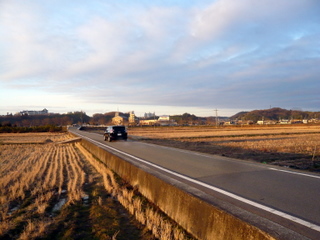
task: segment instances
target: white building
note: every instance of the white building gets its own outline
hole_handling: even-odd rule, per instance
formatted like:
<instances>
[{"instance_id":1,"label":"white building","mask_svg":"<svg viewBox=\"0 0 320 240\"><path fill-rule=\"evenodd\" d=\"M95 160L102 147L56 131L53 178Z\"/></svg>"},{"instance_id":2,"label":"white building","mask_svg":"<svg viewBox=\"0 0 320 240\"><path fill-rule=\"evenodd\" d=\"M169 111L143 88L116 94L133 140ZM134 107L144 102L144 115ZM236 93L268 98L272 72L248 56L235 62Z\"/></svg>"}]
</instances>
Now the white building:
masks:
<instances>
[{"instance_id":1,"label":"white building","mask_svg":"<svg viewBox=\"0 0 320 240\"><path fill-rule=\"evenodd\" d=\"M164 116L160 116L158 119L158 121L170 121L170 116L168 115L162 115Z\"/></svg>"},{"instance_id":2,"label":"white building","mask_svg":"<svg viewBox=\"0 0 320 240\"><path fill-rule=\"evenodd\" d=\"M48 111L45 107L42 111L26 110L21 111L20 114L23 115L47 115L48 113Z\"/></svg>"}]
</instances>

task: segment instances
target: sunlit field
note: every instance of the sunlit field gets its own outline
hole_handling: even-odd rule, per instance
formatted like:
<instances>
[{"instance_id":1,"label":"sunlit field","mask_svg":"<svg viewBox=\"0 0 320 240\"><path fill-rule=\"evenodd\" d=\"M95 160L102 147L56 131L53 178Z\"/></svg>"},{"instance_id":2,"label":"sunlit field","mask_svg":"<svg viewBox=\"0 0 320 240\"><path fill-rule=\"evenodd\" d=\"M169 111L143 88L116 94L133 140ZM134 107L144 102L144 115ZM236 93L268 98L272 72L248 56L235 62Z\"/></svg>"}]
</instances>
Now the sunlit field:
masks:
<instances>
[{"instance_id":1,"label":"sunlit field","mask_svg":"<svg viewBox=\"0 0 320 240\"><path fill-rule=\"evenodd\" d=\"M273 164L295 168L316 171L320 170L320 126L295 125L287 126L259 126L213 127L143 127L129 128L129 134L134 138L153 143L181 148L191 150L237 158Z\"/></svg>"},{"instance_id":2,"label":"sunlit field","mask_svg":"<svg viewBox=\"0 0 320 240\"><path fill-rule=\"evenodd\" d=\"M175 127L158 127L133 127L129 128L130 133L137 136L141 136L155 138L176 139L200 137L198 138L219 137L236 136L247 135L245 136L254 135L269 135L282 134L305 133L320 133L320 125L311 126L297 125L281 125L259 126L251 126L243 125L245 126L223 127L214 127L197 126Z\"/></svg>"},{"instance_id":3,"label":"sunlit field","mask_svg":"<svg viewBox=\"0 0 320 240\"><path fill-rule=\"evenodd\" d=\"M130 235L134 239L152 239L151 235L138 228L138 224L118 202L114 200L106 188L110 188L107 178L108 170L100 163L91 157L89 153L78 144L59 144L59 142L72 138L66 133L27 133L25 134L0 134L0 222L0 239L7 239L126 239Z\"/></svg>"},{"instance_id":4,"label":"sunlit field","mask_svg":"<svg viewBox=\"0 0 320 240\"><path fill-rule=\"evenodd\" d=\"M149 202L132 187L125 182L90 153L78 142L74 142L74 137L66 133L17 133L13 134L0 134L0 239L97 239L116 240L139 239L143 240L162 239L166 240L175 239L192 239L192 237L166 216L153 204Z\"/></svg>"},{"instance_id":5,"label":"sunlit field","mask_svg":"<svg viewBox=\"0 0 320 240\"><path fill-rule=\"evenodd\" d=\"M0 238L9 239L129 239L152 239L156 237L164 239L184 239L186 234L172 223L152 206L147 206L145 198L135 196L134 189L130 188L78 143L72 142L74 137L66 133L16 133L14 134L0 134ZM216 154L234 158L318 172L320 168L320 126L300 126L258 127L230 127L226 128L204 127L142 127L129 128L129 136L136 141L142 141L211 154Z\"/></svg>"},{"instance_id":6,"label":"sunlit field","mask_svg":"<svg viewBox=\"0 0 320 240\"><path fill-rule=\"evenodd\" d=\"M21 143L22 144L27 143L32 144L39 143L37 144L52 142L57 142L66 140L72 138L70 135L63 133L50 133L44 132L46 133L14 133L16 134L8 133L1 133L0 136L0 144L17 144Z\"/></svg>"}]
</instances>

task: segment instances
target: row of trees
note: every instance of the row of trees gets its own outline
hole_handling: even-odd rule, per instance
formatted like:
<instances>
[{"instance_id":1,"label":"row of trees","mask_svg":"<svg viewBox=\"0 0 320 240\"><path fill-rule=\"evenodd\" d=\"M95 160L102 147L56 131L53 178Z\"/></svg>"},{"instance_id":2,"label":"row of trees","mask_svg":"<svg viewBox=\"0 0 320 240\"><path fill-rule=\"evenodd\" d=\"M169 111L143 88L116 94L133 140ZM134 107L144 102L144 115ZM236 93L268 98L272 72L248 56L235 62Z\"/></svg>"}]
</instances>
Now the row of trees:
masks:
<instances>
[{"instance_id":1,"label":"row of trees","mask_svg":"<svg viewBox=\"0 0 320 240\"><path fill-rule=\"evenodd\" d=\"M0 116L0 127L17 127L15 128L23 127L27 127L50 126L48 125L57 126L63 126L75 124L81 125L84 123L88 123L94 125L105 125L112 124L112 119L115 115L115 112L110 112L103 114L98 113L90 117L84 112L72 112L74 113L62 114L36 115L12 115ZM189 113L185 113L181 115L170 116L170 119L175 120L178 124L182 125L187 124L202 124L213 119L207 118L201 118ZM128 113L120 113L120 115L126 119L130 118Z\"/></svg>"},{"instance_id":2,"label":"row of trees","mask_svg":"<svg viewBox=\"0 0 320 240\"><path fill-rule=\"evenodd\" d=\"M233 119L251 120L255 122L259 120L266 120L293 119L301 120L306 119L320 119L320 112L303 111L297 110L288 110L280 108L270 108L272 109L259 110L255 110L248 112L240 112L230 118Z\"/></svg>"},{"instance_id":3,"label":"row of trees","mask_svg":"<svg viewBox=\"0 0 320 240\"><path fill-rule=\"evenodd\" d=\"M10 126L10 124L3 126L0 123L0 133L17 133L36 132L59 132L63 130L62 126L48 125L42 126L24 127L18 127Z\"/></svg>"},{"instance_id":4,"label":"row of trees","mask_svg":"<svg viewBox=\"0 0 320 240\"><path fill-rule=\"evenodd\" d=\"M63 126L75 124L81 125L84 123L88 123L94 125L107 125L112 124L112 119L115 115L115 112L111 112L103 114L98 113L93 115L92 117L88 116L85 112L80 111L64 114L32 115L12 115L0 116L0 127L28 127L51 126ZM230 118L230 120L251 120L255 122L259 120L268 120L291 119L310 119L315 118L320 119L320 112L307 112L295 110L289 110L278 108L271 108L273 109L260 110L256 110L249 112L240 112ZM216 120L223 121L227 119L226 117L217 119L216 117L198 117L193 114L185 113L183 114L170 116L170 119L175 121L180 125L191 125L216 124ZM125 119L129 118L129 113L120 113Z\"/></svg>"},{"instance_id":5,"label":"row of trees","mask_svg":"<svg viewBox=\"0 0 320 240\"><path fill-rule=\"evenodd\" d=\"M0 126L15 127L25 127L46 126L50 125L59 126L63 126L75 124L80 125L87 123L95 125L106 125L112 123L112 119L115 115L115 112L111 112L103 114L95 114L91 117L84 112L80 111L81 112L75 112L64 114L59 114L37 115L12 115L0 116ZM121 116L128 118L130 114L122 113L121 112Z\"/></svg>"},{"instance_id":6,"label":"row of trees","mask_svg":"<svg viewBox=\"0 0 320 240\"><path fill-rule=\"evenodd\" d=\"M170 116L170 119L174 120L176 122L180 125L186 125L193 124L191 125L198 124L202 124L206 122L207 118L201 118L194 115L194 114L185 113L181 115L176 115Z\"/></svg>"},{"instance_id":7,"label":"row of trees","mask_svg":"<svg viewBox=\"0 0 320 240\"><path fill-rule=\"evenodd\" d=\"M0 127L27 127L48 126L64 126L74 124L80 124L86 122L87 124L91 118L87 116L85 112L72 112L74 113L60 114L37 115L12 115L0 116Z\"/></svg>"},{"instance_id":8,"label":"row of trees","mask_svg":"<svg viewBox=\"0 0 320 240\"><path fill-rule=\"evenodd\" d=\"M109 113L102 114L98 113L93 115L91 119L90 117L89 123L91 124L98 125L108 125L112 123L112 119L115 115L115 112L107 112ZM127 113L120 113L120 115L127 119L129 118L129 114Z\"/></svg>"}]
</instances>

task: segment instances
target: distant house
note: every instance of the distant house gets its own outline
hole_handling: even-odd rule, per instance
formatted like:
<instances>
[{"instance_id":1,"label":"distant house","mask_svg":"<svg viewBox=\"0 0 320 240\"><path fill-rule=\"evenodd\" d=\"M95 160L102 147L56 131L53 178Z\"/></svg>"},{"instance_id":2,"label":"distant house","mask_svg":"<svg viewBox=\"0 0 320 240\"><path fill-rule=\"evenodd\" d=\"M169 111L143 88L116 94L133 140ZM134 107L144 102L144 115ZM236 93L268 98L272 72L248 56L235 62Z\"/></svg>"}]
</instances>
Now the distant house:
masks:
<instances>
[{"instance_id":1,"label":"distant house","mask_svg":"<svg viewBox=\"0 0 320 240\"><path fill-rule=\"evenodd\" d=\"M142 126L151 126L158 125L158 120L154 119L144 120L140 119L139 124Z\"/></svg>"},{"instance_id":2,"label":"distant house","mask_svg":"<svg viewBox=\"0 0 320 240\"><path fill-rule=\"evenodd\" d=\"M123 125L124 121L124 118L118 114L120 113L118 112L116 112L115 115L116 116L112 118L112 124L117 125Z\"/></svg>"},{"instance_id":3,"label":"distant house","mask_svg":"<svg viewBox=\"0 0 320 240\"><path fill-rule=\"evenodd\" d=\"M273 120L261 120L257 121L257 124L260 125L272 125L277 124L277 121Z\"/></svg>"},{"instance_id":4,"label":"distant house","mask_svg":"<svg viewBox=\"0 0 320 240\"><path fill-rule=\"evenodd\" d=\"M280 124L291 124L291 121L287 119L280 119Z\"/></svg>"},{"instance_id":5,"label":"distant house","mask_svg":"<svg viewBox=\"0 0 320 240\"><path fill-rule=\"evenodd\" d=\"M44 109L40 111L30 110L26 110L20 111L20 114L23 115L47 115L48 113L48 111L45 107Z\"/></svg>"},{"instance_id":6,"label":"distant house","mask_svg":"<svg viewBox=\"0 0 320 240\"><path fill-rule=\"evenodd\" d=\"M170 116L168 115L163 115L159 117L158 120L158 124L161 126L176 126L177 124L178 123L173 120L170 120Z\"/></svg>"},{"instance_id":7,"label":"distant house","mask_svg":"<svg viewBox=\"0 0 320 240\"><path fill-rule=\"evenodd\" d=\"M306 122L309 123L319 123L320 121L319 119L313 118L311 119L310 119Z\"/></svg>"},{"instance_id":8,"label":"distant house","mask_svg":"<svg viewBox=\"0 0 320 240\"><path fill-rule=\"evenodd\" d=\"M170 120L170 116L168 115L163 115L159 117L158 120L159 121L169 121Z\"/></svg>"},{"instance_id":9,"label":"distant house","mask_svg":"<svg viewBox=\"0 0 320 240\"><path fill-rule=\"evenodd\" d=\"M236 123L237 122L230 120L232 121L226 121L225 120L224 125L235 125Z\"/></svg>"}]
</instances>

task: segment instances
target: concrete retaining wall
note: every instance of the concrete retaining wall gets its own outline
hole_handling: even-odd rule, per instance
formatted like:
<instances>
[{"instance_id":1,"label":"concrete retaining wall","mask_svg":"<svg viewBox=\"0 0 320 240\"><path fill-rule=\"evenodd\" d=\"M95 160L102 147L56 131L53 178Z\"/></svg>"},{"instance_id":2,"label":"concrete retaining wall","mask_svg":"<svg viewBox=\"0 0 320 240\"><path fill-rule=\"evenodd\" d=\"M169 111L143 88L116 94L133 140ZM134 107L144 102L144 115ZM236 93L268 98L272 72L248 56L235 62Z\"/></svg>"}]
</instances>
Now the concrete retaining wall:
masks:
<instances>
[{"instance_id":1,"label":"concrete retaining wall","mask_svg":"<svg viewBox=\"0 0 320 240\"><path fill-rule=\"evenodd\" d=\"M209 240L216 239L233 239L276 239L275 237L279 232L278 226L274 226L274 231L270 233L270 225L265 222L259 222L252 214L249 216L240 209L232 210L221 201L208 196L199 190L193 189L185 184L154 171L150 168L135 163L131 163L132 160L121 157L116 153L108 152L93 144L83 139L80 143L95 156L106 164L112 170L127 182L137 189L143 195L157 206L172 219L175 221L188 232L197 238ZM293 235L284 235L279 239L290 239ZM260 229L269 229L268 233Z\"/></svg>"}]
</instances>

